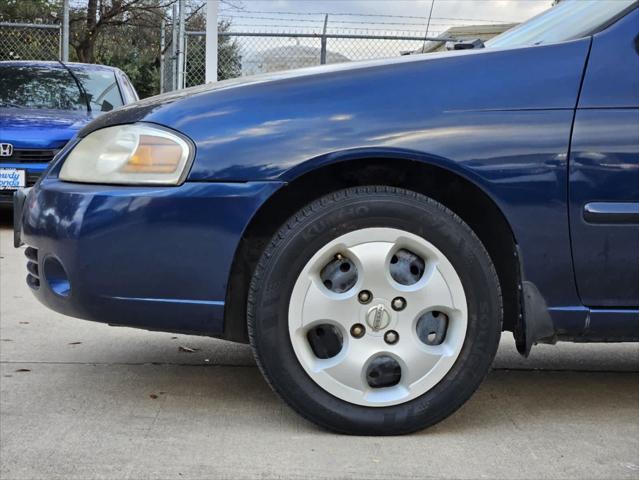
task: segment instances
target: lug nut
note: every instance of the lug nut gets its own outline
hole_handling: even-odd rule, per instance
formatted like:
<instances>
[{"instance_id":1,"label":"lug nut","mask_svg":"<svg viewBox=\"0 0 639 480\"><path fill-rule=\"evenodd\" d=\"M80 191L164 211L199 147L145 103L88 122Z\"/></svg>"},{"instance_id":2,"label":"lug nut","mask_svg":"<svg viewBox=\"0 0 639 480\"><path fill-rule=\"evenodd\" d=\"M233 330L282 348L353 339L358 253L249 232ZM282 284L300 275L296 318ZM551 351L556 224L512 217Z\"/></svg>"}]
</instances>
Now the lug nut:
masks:
<instances>
[{"instance_id":1,"label":"lug nut","mask_svg":"<svg viewBox=\"0 0 639 480\"><path fill-rule=\"evenodd\" d=\"M372 299L372 293L367 290L363 290L359 292L358 297L359 302L363 304L368 304Z\"/></svg>"},{"instance_id":2,"label":"lug nut","mask_svg":"<svg viewBox=\"0 0 639 480\"><path fill-rule=\"evenodd\" d=\"M392 300L391 304L392 308L396 311L400 311L404 309L406 306L406 300L402 297L397 297Z\"/></svg>"},{"instance_id":3,"label":"lug nut","mask_svg":"<svg viewBox=\"0 0 639 480\"><path fill-rule=\"evenodd\" d=\"M353 325L350 330L351 335L355 338L360 338L364 335L365 331L365 327L361 324L358 323Z\"/></svg>"},{"instance_id":4,"label":"lug nut","mask_svg":"<svg viewBox=\"0 0 639 480\"><path fill-rule=\"evenodd\" d=\"M387 344L392 345L398 342L399 338L399 334L397 332L393 330L388 330L384 335L384 339Z\"/></svg>"}]
</instances>

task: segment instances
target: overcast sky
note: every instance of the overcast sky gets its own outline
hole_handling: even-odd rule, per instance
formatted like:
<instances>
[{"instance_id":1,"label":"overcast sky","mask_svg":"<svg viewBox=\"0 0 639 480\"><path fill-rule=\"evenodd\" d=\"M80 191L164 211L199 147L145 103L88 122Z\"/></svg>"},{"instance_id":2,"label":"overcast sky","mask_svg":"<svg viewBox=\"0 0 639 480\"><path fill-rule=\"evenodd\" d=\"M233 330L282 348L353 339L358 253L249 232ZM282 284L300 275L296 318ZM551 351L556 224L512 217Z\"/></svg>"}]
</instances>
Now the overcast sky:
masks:
<instances>
[{"instance_id":1,"label":"overcast sky","mask_svg":"<svg viewBox=\"0 0 639 480\"><path fill-rule=\"evenodd\" d=\"M428 17L431 6L431 0L227 0L242 5L244 11L239 11L223 4L219 14L232 16L234 25L294 25L298 27L316 28L322 21L321 13L329 13L329 24L355 28L368 28L394 30L414 30L425 29L426 22L425 18L398 18L389 16L418 17ZM471 20L477 19L477 23L484 23L488 20L498 22L521 22L550 7L552 0L435 0L430 27L430 32L440 32L452 24L469 24ZM350 16L342 14L356 14L372 16ZM285 15L277 12L287 12L292 15ZM464 19L459 21L453 21L448 19ZM387 17L372 15L386 15ZM308 15L312 13L319 15Z\"/></svg>"}]
</instances>

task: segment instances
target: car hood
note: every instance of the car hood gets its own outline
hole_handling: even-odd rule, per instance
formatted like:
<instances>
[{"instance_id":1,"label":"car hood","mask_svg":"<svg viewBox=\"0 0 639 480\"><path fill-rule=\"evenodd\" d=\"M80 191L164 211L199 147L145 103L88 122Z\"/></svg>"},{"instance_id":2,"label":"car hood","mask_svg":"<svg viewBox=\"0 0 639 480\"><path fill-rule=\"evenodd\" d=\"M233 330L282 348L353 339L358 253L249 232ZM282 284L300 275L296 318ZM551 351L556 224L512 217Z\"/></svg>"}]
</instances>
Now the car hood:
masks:
<instances>
[{"instance_id":1,"label":"car hood","mask_svg":"<svg viewBox=\"0 0 639 480\"><path fill-rule=\"evenodd\" d=\"M565 108L574 98L566 103L562 95L549 95L529 94L527 77L512 75L509 64L513 57L526 57L516 52L527 50L541 52L549 49L544 46L525 49L487 49L452 51L411 55L394 58L340 63L243 77L206 84L148 98L116 109L103 115L88 125L78 135L82 137L97 129L112 125L146 121L173 126L165 122L168 117L175 119L192 115L196 111L202 111L217 105L228 104L231 98L243 102L251 98L255 99L254 105L269 103L269 107L278 108L282 101L288 103L294 100L287 92L295 91L302 85L306 86L305 96L294 99L299 106L310 103L320 97L340 108L328 92L330 85L336 85L343 81L359 82L361 92L377 91L370 99L381 105L398 78L402 78L414 91L402 91L406 97L427 95L435 101L441 100L446 108L515 109ZM484 87L510 83L506 78L517 77L512 83L519 82L522 93L507 96L490 94L483 97L483 101L478 102L473 99L483 93ZM273 97L274 92L280 99L272 105L264 98L264 94Z\"/></svg>"},{"instance_id":2,"label":"car hood","mask_svg":"<svg viewBox=\"0 0 639 480\"><path fill-rule=\"evenodd\" d=\"M55 149L60 148L74 136L80 129L94 118L92 114L82 111L47 110L39 109L0 108L0 141L13 144L15 148L36 148Z\"/></svg>"},{"instance_id":3,"label":"car hood","mask_svg":"<svg viewBox=\"0 0 639 480\"><path fill-rule=\"evenodd\" d=\"M143 120L151 114L183 99L212 94L223 94L227 91L235 93L242 91L247 91L256 86L267 84L295 82L316 77L347 76L354 72L365 71L374 71L380 69L392 69L394 65L427 61L431 62L440 59L453 56L457 57L479 53L479 51L465 50L461 51L432 53L427 55L412 55L389 59L383 59L349 62L281 71L242 77L210 83L154 96L120 107L102 115L79 133L81 137L93 131L107 126L128 123Z\"/></svg>"},{"instance_id":4,"label":"car hood","mask_svg":"<svg viewBox=\"0 0 639 480\"><path fill-rule=\"evenodd\" d=\"M221 82L147 99L105 114L85 127L80 136L105 126L143 121L171 128L190 138L195 146L195 158L188 177L191 181L246 181L291 179L310 165L328 161L354 150L367 155L388 155L388 149L410 155L417 153L439 158L452 158L461 155L450 150L463 139L491 138L499 132L507 137L517 136L507 128L519 112L535 118L548 111L563 111L569 118L574 108L590 42L587 38L562 43L514 49L489 49L407 56L391 60L324 66Z\"/></svg>"}]
</instances>

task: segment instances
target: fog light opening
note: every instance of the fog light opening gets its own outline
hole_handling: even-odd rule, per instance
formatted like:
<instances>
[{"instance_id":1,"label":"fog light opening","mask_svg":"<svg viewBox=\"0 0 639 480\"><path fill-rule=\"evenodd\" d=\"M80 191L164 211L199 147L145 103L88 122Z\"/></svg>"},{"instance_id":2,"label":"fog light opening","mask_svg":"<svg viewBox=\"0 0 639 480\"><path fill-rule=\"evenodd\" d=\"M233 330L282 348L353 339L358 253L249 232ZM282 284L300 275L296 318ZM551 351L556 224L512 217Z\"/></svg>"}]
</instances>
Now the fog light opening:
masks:
<instances>
[{"instance_id":1,"label":"fog light opening","mask_svg":"<svg viewBox=\"0 0 639 480\"><path fill-rule=\"evenodd\" d=\"M56 295L64 297L70 296L71 288L67 274L62 265L55 257L47 257L43 263L44 276L49 287Z\"/></svg>"}]
</instances>

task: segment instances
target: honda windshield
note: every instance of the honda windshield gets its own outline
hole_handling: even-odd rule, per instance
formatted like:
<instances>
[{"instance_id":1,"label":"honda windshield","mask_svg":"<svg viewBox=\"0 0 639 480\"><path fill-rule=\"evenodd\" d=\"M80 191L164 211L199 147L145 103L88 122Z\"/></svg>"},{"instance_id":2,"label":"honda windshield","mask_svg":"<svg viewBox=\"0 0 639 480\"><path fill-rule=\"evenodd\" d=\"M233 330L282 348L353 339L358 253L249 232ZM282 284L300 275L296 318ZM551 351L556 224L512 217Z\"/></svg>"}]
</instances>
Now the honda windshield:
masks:
<instances>
[{"instance_id":1,"label":"honda windshield","mask_svg":"<svg viewBox=\"0 0 639 480\"><path fill-rule=\"evenodd\" d=\"M0 107L63 110L87 110L87 104L74 78L64 68L56 67L12 64L14 65L0 65ZM92 71L84 68L76 68L71 63L70 68L82 84L87 93L93 111L107 111L123 104L122 98L114 72L104 69Z\"/></svg>"}]
</instances>

